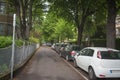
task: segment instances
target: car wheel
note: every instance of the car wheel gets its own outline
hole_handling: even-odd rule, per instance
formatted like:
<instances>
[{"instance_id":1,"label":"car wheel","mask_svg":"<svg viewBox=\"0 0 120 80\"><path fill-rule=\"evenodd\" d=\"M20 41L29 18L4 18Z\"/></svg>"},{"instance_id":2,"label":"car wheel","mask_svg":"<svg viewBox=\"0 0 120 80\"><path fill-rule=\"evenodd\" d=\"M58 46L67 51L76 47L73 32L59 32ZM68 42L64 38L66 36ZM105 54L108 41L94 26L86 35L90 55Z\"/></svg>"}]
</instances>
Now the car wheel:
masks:
<instances>
[{"instance_id":1,"label":"car wheel","mask_svg":"<svg viewBox=\"0 0 120 80\"><path fill-rule=\"evenodd\" d=\"M68 62L69 59L68 54L66 57L65 57Z\"/></svg>"},{"instance_id":2,"label":"car wheel","mask_svg":"<svg viewBox=\"0 0 120 80\"><path fill-rule=\"evenodd\" d=\"M78 66L75 59L74 60L74 67L77 68Z\"/></svg>"},{"instance_id":3,"label":"car wheel","mask_svg":"<svg viewBox=\"0 0 120 80\"><path fill-rule=\"evenodd\" d=\"M95 74L93 69L90 67L88 71L89 77L90 80L97 80L97 78Z\"/></svg>"}]
</instances>

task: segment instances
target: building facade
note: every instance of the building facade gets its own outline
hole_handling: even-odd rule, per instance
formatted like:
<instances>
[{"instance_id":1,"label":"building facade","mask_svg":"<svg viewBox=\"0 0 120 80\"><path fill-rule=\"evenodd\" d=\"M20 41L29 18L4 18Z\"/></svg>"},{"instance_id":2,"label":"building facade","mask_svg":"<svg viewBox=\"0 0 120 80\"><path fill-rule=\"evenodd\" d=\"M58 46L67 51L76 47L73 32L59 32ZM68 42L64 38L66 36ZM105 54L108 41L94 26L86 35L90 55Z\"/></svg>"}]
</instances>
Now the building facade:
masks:
<instances>
[{"instance_id":1,"label":"building facade","mask_svg":"<svg viewBox=\"0 0 120 80\"><path fill-rule=\"evenodd\" d=\"M116 37L118 38L119 37L120 39L120 15L117 15L116 20Z\"/></svg>"},{"instance_id":2,"label":"building facade","mask_svg":"<svg viewBox=\"0 0 120 80\"><path fill-rule=\"evenodd\" d=\"M13 24L12 26L13 22L13 15L7 12L7 11L9 7L7 3L3 1L0 1L0 36L8 36L12 35L12 30L13 32L12 28Z\"/></svg>"}]
</instances>

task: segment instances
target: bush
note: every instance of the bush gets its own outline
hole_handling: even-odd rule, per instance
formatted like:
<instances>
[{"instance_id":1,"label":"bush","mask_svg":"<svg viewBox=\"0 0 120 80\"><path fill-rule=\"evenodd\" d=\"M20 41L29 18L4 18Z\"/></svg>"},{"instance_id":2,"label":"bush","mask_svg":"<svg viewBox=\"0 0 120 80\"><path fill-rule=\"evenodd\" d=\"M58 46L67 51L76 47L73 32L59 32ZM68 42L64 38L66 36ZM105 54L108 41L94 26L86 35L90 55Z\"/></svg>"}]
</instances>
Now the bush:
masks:
<instances>
[{"instance_id":1,"label":"bush","mask_svg":"<svg viewBox=\"0 0 120 80\"><path fill-rule=\"evenodd\" d=\"M12 45L12 37L8 36L10 37L0 36L0 48L4 48L9 46ZM23 45L23 41L21 40L16 40L15 43L17 46L22 46Z\"/></svg>"},{"instance_id":2,"label":"bush","mask_svg":"<svg viewBox=\"0 0 120 80\"><path fill-rule=\"evenodd\" d=\"M23 41L21 40L16 40L16 42L15 42L18 47L19 45L19 47L23 45Z\"/></svg>"},{"instance_id":3,"label":"bush","mask_svg":"<svg viewBox=\"0 0 120 80\"><path fill-rule=\"evenodd\" d=\"M35 43L39 43L39 39L32 37L31 38L30 36L29 41Z\"/></svg>"},{"instance_id":4,"label":"bush","mask_svg":"<svg viewBox=\"0 0 120 80\"><path fill-rule=\"evenodd\" d=\"M0 73L3 73L9 70L9 69L6 64L2 64L4 65L0 65Z\"/></svg>"},{"instance_id":5,"label":"bush","mask_svg":"<svg viewBox=\"0 0 120 80\"><path fill-rule=\"evenodd\" d=\"M92 38L91 43L94 43L94 46L99 47L97 46L102 47L106 47L106 40L104 39L93 39ZM120 38L117 38L116 41L116 49L120 50Z\"/></svg>"},{"instance_id":6,"label":"bush","mask_svg":"<svg viewBox=\"0 0 120 80\"><path fill-rule=\"evenodd\" d=\"M120 50L120 38L117 38L116 41L116 49Z\"/></svg>"},{"instance_id":7,"label":"bush","mask_svg":"<svg viewBox=\"0 0 120 80\"><path fill-rule=\"evenodd\" d=\"M12 45L12 37L8 37L0 36L0 48L2 48Z\"/></svg>"},{"instance_id":8,"label":"bush","mask_svg":"<svg viewBox=\"0 0 120 80\"><path fill-rule=\"evenodd\" d=\"M92 44L93 43L95 47L106 47L106 40L104 39L92 39L90 43Z\"/></svg>"}]
</instances>

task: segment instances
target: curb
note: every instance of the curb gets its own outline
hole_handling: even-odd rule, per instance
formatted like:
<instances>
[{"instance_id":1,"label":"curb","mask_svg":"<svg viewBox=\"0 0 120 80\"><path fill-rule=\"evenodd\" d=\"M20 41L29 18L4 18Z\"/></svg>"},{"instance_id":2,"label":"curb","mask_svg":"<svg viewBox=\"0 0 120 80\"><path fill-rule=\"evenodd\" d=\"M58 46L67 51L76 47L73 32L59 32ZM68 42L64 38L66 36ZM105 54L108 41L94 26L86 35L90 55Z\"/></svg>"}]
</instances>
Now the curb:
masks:
<instances>
[{"instance_id":1,"label":"curb","mask_svg":"<svg viewBox=\"0 0 120 80\"><path fill-rule=\"evenodd\" d=\"M71 68L84 78L86 80L90 80L86 77L81 73L74 67L69 63L65 60L63 59L64 62L68 64Z\"/></svg>"},{"instance_id":2,"label":"curb","mask_svg":"<svg viewBox=\"0 0 120 80\"><path fill-rule=\"evenodd\" d=\"M81 73L74 67L69 63L67 61L60 57L63 61L67 64L76 72L80 75L86 80L90 80L86 77ZM59 56L58 52L57 55Z\"/></svg>"}]
</instances>

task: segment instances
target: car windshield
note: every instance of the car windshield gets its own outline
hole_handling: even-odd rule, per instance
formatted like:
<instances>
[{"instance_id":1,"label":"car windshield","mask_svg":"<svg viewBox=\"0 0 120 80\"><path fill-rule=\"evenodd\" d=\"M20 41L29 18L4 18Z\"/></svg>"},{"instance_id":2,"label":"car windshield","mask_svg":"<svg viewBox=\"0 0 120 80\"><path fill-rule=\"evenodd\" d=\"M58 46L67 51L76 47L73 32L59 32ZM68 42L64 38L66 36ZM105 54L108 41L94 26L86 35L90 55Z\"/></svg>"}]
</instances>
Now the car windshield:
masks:
<instances>
[{"instance_id":1,"label":"car windshield","mask_svg":"<svg viewBox=\"0 0 120 80\"><path fill-rule=\"evenodd\" d=\"M66 44L62 44L61 47L66 47L68 45Z\"/></svg>"},{"instance_id":2,"label":"car windshield","mask_svg":"<svg viewBox=\"0 0 120 80\"><path fill-rule=\"evenodd\" d=\"M101 51L101 58L104 59L120 59L120 52L116 51Z\"/></svg>"},{"instance_id":3,"label":"car windshield","mask_svg":"<svg viewBox=\"0 0 120 80\"><path fill-rule=\"evenodd\" d=\"M74 46L76 45L72 46L72 50L79 51L80 51L80 46L76 46L78 45Z\"/></svg>"}]
</instances>

